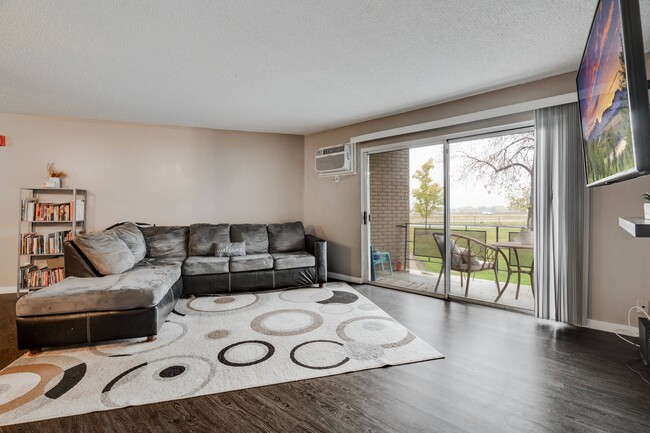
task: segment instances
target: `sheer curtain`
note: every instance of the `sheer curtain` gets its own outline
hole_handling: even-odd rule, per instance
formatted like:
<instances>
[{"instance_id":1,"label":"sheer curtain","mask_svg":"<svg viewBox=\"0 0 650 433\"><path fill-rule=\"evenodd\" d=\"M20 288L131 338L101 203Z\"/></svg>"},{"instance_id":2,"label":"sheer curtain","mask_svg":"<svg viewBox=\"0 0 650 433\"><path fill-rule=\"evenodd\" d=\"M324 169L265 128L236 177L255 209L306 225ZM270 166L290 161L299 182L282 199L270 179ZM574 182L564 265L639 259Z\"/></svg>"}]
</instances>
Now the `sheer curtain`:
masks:
<instances>
[{"instance_id":1,"label":"sheer curtain","mask_svg":"<svg viewBox=\"0 0 650 433\"><path fill-rule=\"evenodd\" d=\"M535 275L537 287L535 313L537 317L580 325L586 322L587 279L588 211L580 129L577 103L535 110L536 147L534 192L535 198L534 225L535 229Z\"/></svg>"}]
</instances>

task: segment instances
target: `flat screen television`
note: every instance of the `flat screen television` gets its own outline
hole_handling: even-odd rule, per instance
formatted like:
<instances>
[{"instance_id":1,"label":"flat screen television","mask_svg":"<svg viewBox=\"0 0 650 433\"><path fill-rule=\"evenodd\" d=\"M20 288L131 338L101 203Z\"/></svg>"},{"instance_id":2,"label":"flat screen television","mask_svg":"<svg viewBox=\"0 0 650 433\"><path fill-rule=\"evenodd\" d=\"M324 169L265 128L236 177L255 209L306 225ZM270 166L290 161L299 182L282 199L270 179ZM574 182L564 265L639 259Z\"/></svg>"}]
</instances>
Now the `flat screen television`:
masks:
<instances>
[{"instance_id":1,"label":"flat screen television","mask_svg":"<svg viewBox=\"0 0 650 433\"><path fill-rule=\"evenodd\" d=\"M638 0L599 0L576 80L577 84L580 118L587 187L612 183L650 173L650 115L640 13Z\"/></svg>"}]
</instances>

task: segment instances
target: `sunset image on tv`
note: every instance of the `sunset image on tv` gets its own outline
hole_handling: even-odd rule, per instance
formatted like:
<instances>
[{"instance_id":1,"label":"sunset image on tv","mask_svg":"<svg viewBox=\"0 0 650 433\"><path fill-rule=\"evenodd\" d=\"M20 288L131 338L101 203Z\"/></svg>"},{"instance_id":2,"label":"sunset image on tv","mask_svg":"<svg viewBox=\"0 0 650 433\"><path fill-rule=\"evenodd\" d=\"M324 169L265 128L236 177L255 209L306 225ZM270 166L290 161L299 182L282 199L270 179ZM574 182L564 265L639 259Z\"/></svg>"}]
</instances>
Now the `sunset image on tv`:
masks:
<instances>
[{"instance_id":1,"label":"sunset image on tv","mask_svg":"<svg viewBox=\"0 0 650 433\"><path fill-rule=\"evenodd\" d=\"M635 168L630 122L628 92L621 24L620 4L618 0L602 0L598 7L577 79L588 184L625 171Z\"/></svg>"}]
</instances>

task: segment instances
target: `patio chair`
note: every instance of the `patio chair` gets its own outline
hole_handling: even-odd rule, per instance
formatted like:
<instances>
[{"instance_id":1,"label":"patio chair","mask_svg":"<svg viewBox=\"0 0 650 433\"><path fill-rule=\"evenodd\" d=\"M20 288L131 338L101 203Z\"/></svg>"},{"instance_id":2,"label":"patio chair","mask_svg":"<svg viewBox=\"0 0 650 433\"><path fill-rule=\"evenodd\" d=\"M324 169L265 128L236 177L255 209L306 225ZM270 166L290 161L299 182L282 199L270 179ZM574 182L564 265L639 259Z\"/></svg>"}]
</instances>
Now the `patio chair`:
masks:
<instances>
[{"instance_id":1,"label":"patio chair","mask_svg":"<svg viewBox=\"0 0 650 433\"><path fill-rule=\"evenodd\" d=\"M373 247L371 247L372 259L373 268L379 265L382 271L385 271L384 264L387 264L390 273L392 276L392 264L389 252L385 252L379 251Z\"/></svg>"},{"instance_id":2,"label":"patio chair","mask_svg":"<svg viewBox=\"0 0 650 433\"><path fill-rule=\"evenodd\" d=\"M451 270L460 273L461 287L463 286L463 277L466 272L465 293L465 297L467 297L472 273L490 270L494 272L496 287L499 295L501 292L498 276L498 257L499 253L503 254L496 248L487 244L466 236L455 234L450 234L451 246L451 261L450 266ZM443 263L436 286L436 292L443 273L445 265L445 238L443 233L434 233L433 236L436 244L443 259Z\"/></svg>"}]
</instances>

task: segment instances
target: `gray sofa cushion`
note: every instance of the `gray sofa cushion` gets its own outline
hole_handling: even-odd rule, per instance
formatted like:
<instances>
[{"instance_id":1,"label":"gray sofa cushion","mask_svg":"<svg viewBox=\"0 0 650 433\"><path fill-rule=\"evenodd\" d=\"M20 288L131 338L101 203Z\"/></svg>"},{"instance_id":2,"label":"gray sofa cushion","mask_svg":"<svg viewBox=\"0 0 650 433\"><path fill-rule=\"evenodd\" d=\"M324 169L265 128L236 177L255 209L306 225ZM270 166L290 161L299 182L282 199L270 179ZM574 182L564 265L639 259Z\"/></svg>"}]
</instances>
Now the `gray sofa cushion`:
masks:
<instances>
[{"instance_id":1,"label":"gray sofa cushion","mask_svg":"<svg viewBox=\"0 0 650 433\"><path fill-rule=\"evenodd\" d=\"M305 250L305 232L302 222L298 221L299 222L293 222L281 224L272 224L268 225L269 243L269 252L286 252L301 251Z\"/></svg>"},{"instance_id":2,"label":"gray sofa cushion","mask_svg":"<svg viewBox=\"0 0 650 433\"><path fill-rule=\"evenodd\" d=\"M140 229L133 223L128 222L115 227L111 230L115 232L120 239L126 244L133 254L134 256L135 263L139 262L146 256L147 248L144 237Z\"/></svg>"},{"instance_id":3,"label":"gray sofa cushion","mask_svg":"<svg viewBox=\"0 0 650 433\"><path fill-rule=\"evenodd\" d=\"M139 308L151 308L159 303L181 275L180 267L168 265L166 266L153 266L137 268L119 275L110 275L102 277L88 278L69 277L59 283L53 285L44 290L33 292L20 298L16 305L16 314L22 317L100 311L125 310Z\"/></svg>"},{"instance_id":4,"label":"gray sofa cushion","mask_svg":"<svg viewBox=\"0 0 650 433\"><path fill-rule=\"evenodd\" d=\"M145 227L141 228L147 244L147 257L161 258L170 257L187 257L187 249L189 228L185 226L154 226L152 227Z\"/></svg>"},{"instance_id":5,"label":"gray sofa cushion","mask_svg":"<svg viewBox=\"0 0 650 433\"><path fill-rule=\"evenodd\" d=\"M81 250L92 264L101 274L105 275L120 274L132 268L135 263L134 255L128 247L126 243L119 238L115 232L110 230L93 233L84 234L77 237L74 241L75 245Z\"/></svg>"},{"instance_id":6,"label":"gray sofa cushion","mask_svg":"<svg viewBox=\"0 0 650 433\"><path fill-rule=\"evenodd\" d=\"M230 272L241 272L263 270L273 268L273 257L267 253L262 254L254 254L243 256L230 257Z\"/></svg>"},{"instance_id":7,"label":"gray sofa cushion","mask_svg":"<svg viewBox=\"0 0 650 433\"><path fill-rule=\"evenodd\" d=\"M215 257L227 257L242 256L246 255L246 242L232 242L230 243L217 243L215 246Z\"/></svg>"},{"instance_id":8,"label":"gray sofa cushion","mask_svg":"<svg viewBox=\"0 0 650 433\"><path fill-rule=\"evenodd\" d=\"M315 257L312 255L304 251L296 251L298 252L276 253L271 253L274 260L274 269L277 270L298 268L315 266Z\"/></svg>"},{"instance_id":9,"label":"gray sofa cushion","mask_svg":"<svg viewBox=\"0 0 650 433\"><path fill-rule=\"evenodd\" d=\"M197 275L216 274L229 273L229 263L230 261L228 257L197 256L189 256L184 262L182 266L182 275Z\"/></svg>"},{"instance_id":10,"label":"gray sofa cushion","mask_svg":"<svg viewBox=\"0 0 650 433\"><path fill-rule=\"evenodd\" d=\"M246 242L246 254L255 254L268 253L269 242L268 238L267 227L265 224L233 224L231 227L231 242Z\"/></svg>"},{"instance_id":11,"label":"gray sofa cushion","mask_svg":"<svg viewBox=\"0 0 650 433\"><path fill-rule=\"evenodd\" d=\"M189 256L210 256L215 254L215 245L218 243L227 243L231 242L230 237L230 224L194 224L189 226Z\"/></svg>"}]
</instances>

